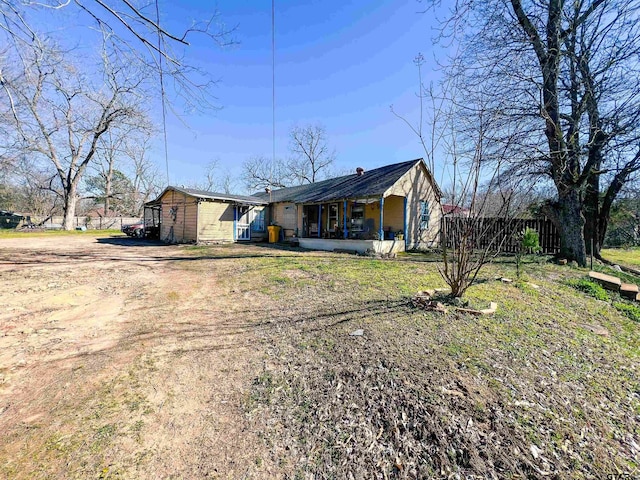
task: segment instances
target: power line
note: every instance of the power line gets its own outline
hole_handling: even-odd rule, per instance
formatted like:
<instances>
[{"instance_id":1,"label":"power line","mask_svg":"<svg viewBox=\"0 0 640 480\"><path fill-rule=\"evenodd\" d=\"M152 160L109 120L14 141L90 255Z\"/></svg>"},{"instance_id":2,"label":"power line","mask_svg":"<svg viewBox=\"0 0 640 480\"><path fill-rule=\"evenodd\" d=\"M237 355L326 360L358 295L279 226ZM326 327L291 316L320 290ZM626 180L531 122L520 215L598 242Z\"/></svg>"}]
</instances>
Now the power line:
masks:
<instances>
[{"instance_id":1,"label":"power line","mask_svg":"<svg viewBox=\"0 0 640 480\"><path fill-rule=\"evenodd\" d=\"M161 42L162 36L160 28L160 21L158 0L155 0L155 6L157 19L157 23L159 62L159 75L161 91L162 119L163 128L164 148L166 170L167 184L168 186L170 183L169 170L168 149L166 115L166 96L164 84L163 68L162 64L163 58L161 47Z\"/></svg>"},{"instance_id":2,"label":"power line","mask_svg":"<svg viewBox=\"0 0 640 480\"><path fill-rule=\"evenodd\" d=\"M275 113L276 107L275 84L275 0L272 0L271 18L272 38L272 158L270 172L270 188L273 183L273 170L275 162L276 148L276 120Z\"/></svg>"}]
</instances>

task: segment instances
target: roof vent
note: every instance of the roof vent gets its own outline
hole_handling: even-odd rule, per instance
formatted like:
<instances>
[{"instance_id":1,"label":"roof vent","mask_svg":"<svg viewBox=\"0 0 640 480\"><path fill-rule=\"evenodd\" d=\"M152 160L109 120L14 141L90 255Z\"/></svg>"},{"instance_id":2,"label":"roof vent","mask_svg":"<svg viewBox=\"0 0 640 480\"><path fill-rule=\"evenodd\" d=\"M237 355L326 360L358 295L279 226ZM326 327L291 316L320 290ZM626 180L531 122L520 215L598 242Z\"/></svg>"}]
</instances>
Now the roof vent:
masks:
<instances>
[{"instance_id":1,"label":"roof vent","mask_svg":"<svg viewBox=\"0 0 640 480\"><path fill-rule=\"evenodd\" d=\"M266 187L265 190L266 193L269 194L271 193L271 189L270 187Z\"/></svg>"},{"instance_id":2,"label":"roof vent","mask_svg":"<svg viewBox=\"0 0 640 480\"><path fill-rule=\"evenodd\" d=\"M361 176L363 175L365 171L364 168L360 167L358 167L357 166L356 171L357 176Z\"/></svg>"}]
</instances>

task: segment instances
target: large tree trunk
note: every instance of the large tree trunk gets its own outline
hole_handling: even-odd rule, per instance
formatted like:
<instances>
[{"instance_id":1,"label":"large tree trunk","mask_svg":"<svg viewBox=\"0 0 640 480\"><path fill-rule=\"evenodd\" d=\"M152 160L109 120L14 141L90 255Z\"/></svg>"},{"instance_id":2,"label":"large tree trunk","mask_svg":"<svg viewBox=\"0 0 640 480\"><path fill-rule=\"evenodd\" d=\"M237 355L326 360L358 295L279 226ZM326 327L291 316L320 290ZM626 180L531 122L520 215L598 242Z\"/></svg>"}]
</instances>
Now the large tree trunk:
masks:
<instances>
[{"instance_id":1,"label":"large tree trunk","mask_svg":"<svg viewBox=\"0 0 640 480\"><path fill-rule=\"evenodd\" d=\"M63 211L64 211L63 224L63 230L75 230L74 220L76 209L77 202L78 198L76 185L73 183L68 188L65 193Z\"/></svg>"},{"instance_id":2,"label":"large tree trunk","mask_svg":"<svg viewBox=\"0 0 640 480\"><path fill-rule=\"evenodd\" d=\"M587 254L598 255L602 244L601 234L600 230L601 224L599 192L600 188L599 175L595 174L591 174L588 179L586 185L585 195L583 203L583 214L585 219L584 234L585 245ZM593 251L590 250L593 244Z\"/></svg>"},{"instance_id":3,"label":"large tree trunk","mask_svg":"<svg viewBox=\"0 0 640 480\"><path fill-rule=\"evenodd\" d=\"M557 217L561 240L561 246L560 255L570 260L574 260L582 267L586 266L587 260L583 231L585 221L581 209L582 206L578 189L576 188L571 188L561 194L557 208Z\"/></svg>"}]
</instances>

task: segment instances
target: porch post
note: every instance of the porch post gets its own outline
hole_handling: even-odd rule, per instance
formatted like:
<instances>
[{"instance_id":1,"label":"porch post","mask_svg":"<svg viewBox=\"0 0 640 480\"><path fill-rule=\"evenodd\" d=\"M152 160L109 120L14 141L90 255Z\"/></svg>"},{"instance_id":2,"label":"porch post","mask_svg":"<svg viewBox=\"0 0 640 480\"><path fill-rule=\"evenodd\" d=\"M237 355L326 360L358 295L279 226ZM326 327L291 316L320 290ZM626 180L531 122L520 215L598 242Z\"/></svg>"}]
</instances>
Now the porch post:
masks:
<instances>
[{"instance_id":1,"label":"porch post","mask_svg":"<svg viewBox=\"0 0 640 480\"><path fill-rule=\"evenodd\" d=\"M343 222L344 226L343 231L343 239L347 239L348 234L347 233L347 200L344 200L343 211Z\"/></svg>"},{"instance_id":2,"label":"porch post","mask_svg":"<svg viewBox=\"0 0 640 480\"><path fill-rule=\"evenodd\" d=\"M234 214L233 233L233 238L234 242L237 241L237 206L235 205L233 206L234 210Z\"/></svg>"},{"instance_id":3,"label":"porch post","mask_svg":"<svg viewBox=\"0 0 640 480\"><path fill-rule=\"evenodd\" d=\"M407 205L408 201L406 195L404 198L403 223L403 231L404 235L405 249L407 248L408 241L407 220Z\"/></svg>"},{"instance_id":4,"label":"porch post","mask_svg":"<svg viewBox=\"0 0 640 480\"><path fill-rule=\"evenodd\" d=\"M322 224L322 206L320 203L318 206L318 238L321 238Z\"/></svg>"},{"instance_id":5,"label":"porch post","mask_svg":"<svg viewBox=\"0 0 640 480\"><path fill-rule=\"evenodd\" d=\"M380 199L380 203L379 228L379 236L380 240L384 240L383 219L384 198L385 197L381 197Z\"/></svg>"}]
</instances>

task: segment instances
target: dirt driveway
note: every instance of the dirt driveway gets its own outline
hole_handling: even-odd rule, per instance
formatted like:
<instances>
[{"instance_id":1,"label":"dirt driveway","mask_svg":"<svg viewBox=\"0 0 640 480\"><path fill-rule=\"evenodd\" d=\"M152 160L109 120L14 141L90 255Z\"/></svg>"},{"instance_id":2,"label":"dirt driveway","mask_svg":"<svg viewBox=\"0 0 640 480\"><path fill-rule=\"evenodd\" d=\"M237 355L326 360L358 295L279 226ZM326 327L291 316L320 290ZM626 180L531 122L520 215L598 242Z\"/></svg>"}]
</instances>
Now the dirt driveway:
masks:
<instances>
[{"instance_id":1,"label":"dirt driveway","mask_svg":"<svg viewBox=\"0 0 640 480\"><path fill-rule=\"evenodd\" d=\"M181 247L149 244L126 238L81 235L0 239L0 477L17 478L266 478L274 474L261 453L262 443L247 427L243 409L248 387L261 363L259 338L248 325L259 312L246 308L251 302L239 301L227 279L234 269L234 259L220 259L198 272L183 267L190 262L206 262Z\"/></svg>"}]
</instances>

